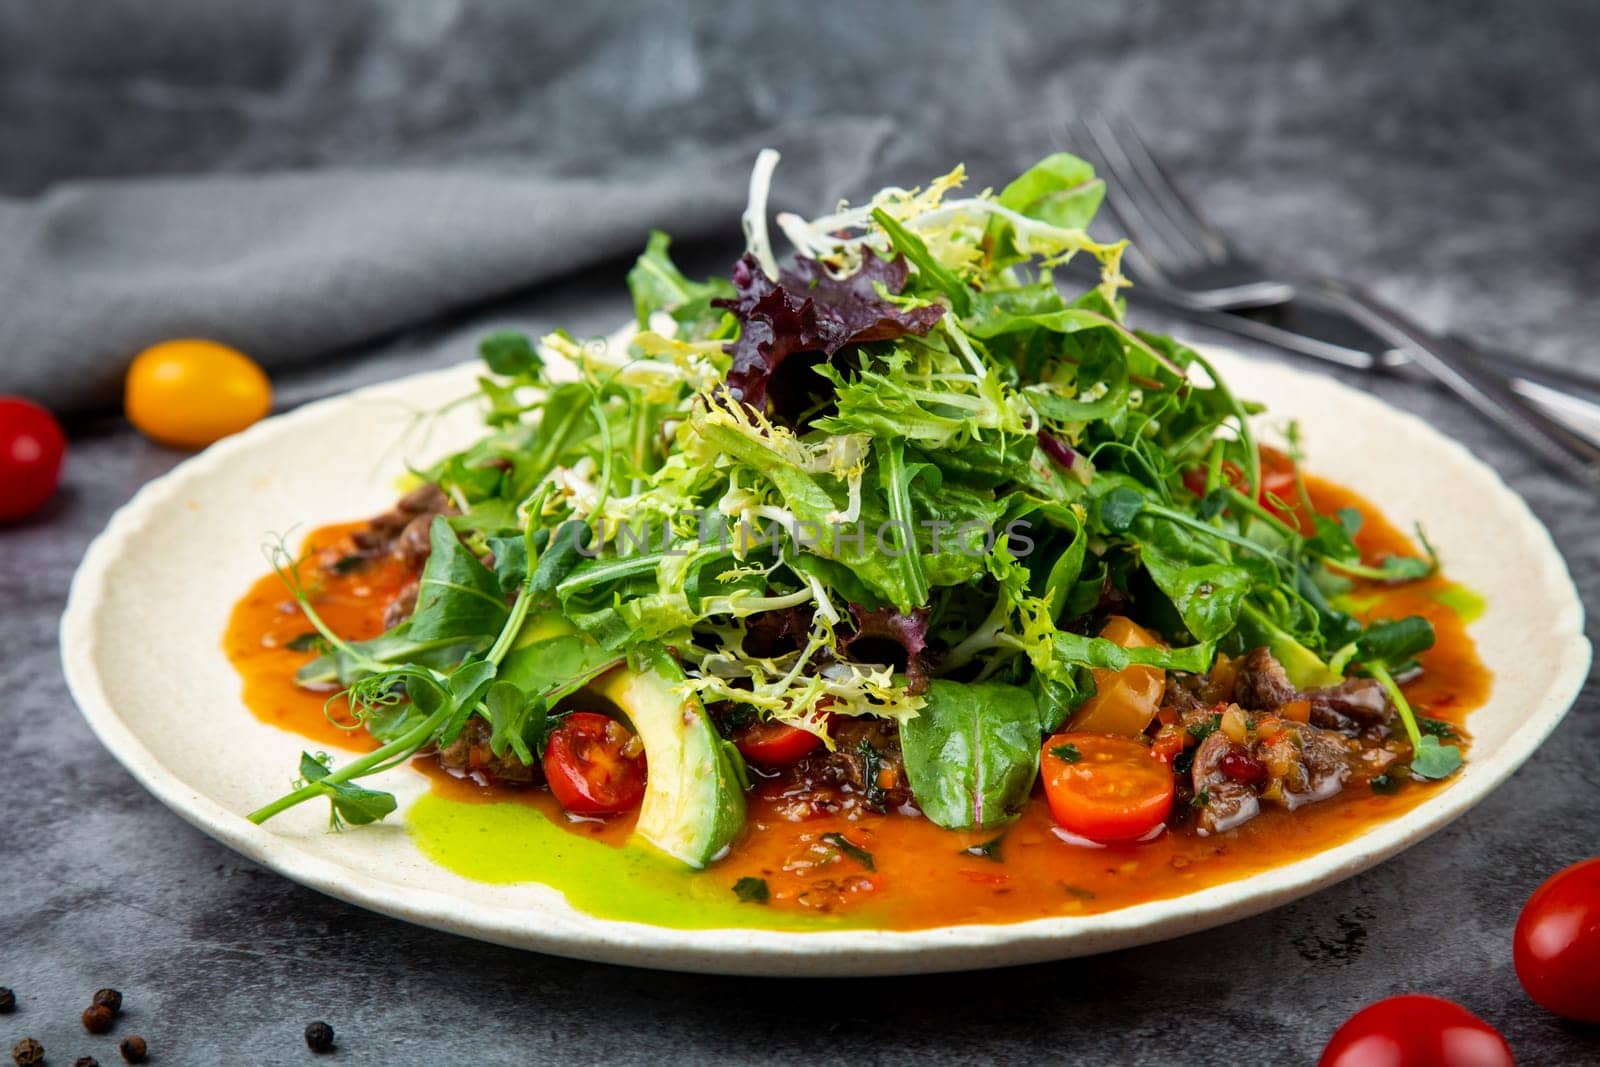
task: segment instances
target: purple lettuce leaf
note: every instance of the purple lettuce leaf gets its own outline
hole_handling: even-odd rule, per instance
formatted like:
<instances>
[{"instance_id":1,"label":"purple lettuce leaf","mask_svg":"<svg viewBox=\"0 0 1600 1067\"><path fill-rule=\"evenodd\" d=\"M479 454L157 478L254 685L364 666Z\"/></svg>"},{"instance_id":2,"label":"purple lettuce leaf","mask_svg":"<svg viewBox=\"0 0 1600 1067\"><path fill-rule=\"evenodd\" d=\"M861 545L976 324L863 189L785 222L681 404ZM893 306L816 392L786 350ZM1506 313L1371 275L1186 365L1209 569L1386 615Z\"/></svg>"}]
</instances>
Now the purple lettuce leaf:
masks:
<instances>
[{"instance_id":1,"label":"purple lettuce leaf","mask_svg":"<svg viewBox=\"0 0 1600 1067\"><path fill-rule=\"evenodd\" d=\"M889 608L869 610L852 603L849 607L856 626L855 632L840 639L840 645L854 657L857 652L878 655L885 643L897 646L904 654L909 693L920 694L928 689L930 665L928 660L927 635L930 611L919 609L908 614ZM882 662L878 658L867 662Z\"/></svg>"},{"instance_id":2,"label":"purple lettuce leaf","mask_svg":"<svg viewBox=\"0 0 1600 1067\"><path fill-rule=\"evenodd\" d=\"M734 358L725 383L734 397L756 410L766 411L773 374L790 357L805 356L812 362L831 357L848 345L929 333L945 311L938 304L906 309L883 301L874 287L879 282L889 294L898 295L907 281L908 267L903 257L883 261L868 249L859 271L844 279L833 279L817 261L797 256L794 268L781 270L778 280L768 278L749 253L738 261L730 274L737 296L712 302L733 312L741 327L739 338L724 348Z\"/></svg>"}]
</instances>

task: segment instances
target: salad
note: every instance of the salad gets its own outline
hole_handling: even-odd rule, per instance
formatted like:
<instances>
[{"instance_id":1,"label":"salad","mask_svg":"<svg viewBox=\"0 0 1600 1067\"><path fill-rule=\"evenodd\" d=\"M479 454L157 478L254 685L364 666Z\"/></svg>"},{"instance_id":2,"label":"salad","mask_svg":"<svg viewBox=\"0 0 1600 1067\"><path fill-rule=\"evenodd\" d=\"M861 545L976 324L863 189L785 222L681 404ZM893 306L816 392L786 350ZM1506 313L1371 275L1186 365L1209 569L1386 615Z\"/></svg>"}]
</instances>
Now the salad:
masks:
<instances>
[{"instance_id":1,"label":"salad","mask_svg":"<svg viewBox=\"0 0 1600 1067\"><path fill-rule=\"evenodd\" d=\"M1226 835L1267 809L1297 812L1362 781L1376 788L1446 778L1462 764L1457 733L1411 706L1403 689L1435 635L1423 616L1359 620L1347 592L1424 580L1437 570L1432 549L1364 559L1356 544L1362 514L1314 507L1291 426L1280 451L1258 443L1250 421L1260 408L1235 395L1202 354L1170 338L1130 327L1120 295L1122 242L1097 242L1086 229L1104 194L1088 163L1052 154L998 191L967 195L961 167L919 189L889 188L819 218L775 217L792 254L779 255L765 205L777 155L758 158L743 220L748 249L725 278L688 279L656 232L628 276L636 318L609 341L499 333L482 342L482 439L413 475L408 494L311 571L280 547L274 563L315 631L298 684L338 695L379 747L340 764L306 753L293 791L250 815L258 823L307 800L329 800L336 825L371 823L395 811L396 798L362 781L419 756L479 783L549 792L570 815L599 819L636 812L635 836L691 868L711 865L742 840L751 788L782 799L782 817L883 812L957 831L1002 827L1037 800L1070 842L1127 845L1169 834ZM349 641L319 615L317 578L381 561L405 570L378 637ZM1058 271L1074 257L1094 263L1098 280L1074 292Z\"/></svg>"}]
</instances>

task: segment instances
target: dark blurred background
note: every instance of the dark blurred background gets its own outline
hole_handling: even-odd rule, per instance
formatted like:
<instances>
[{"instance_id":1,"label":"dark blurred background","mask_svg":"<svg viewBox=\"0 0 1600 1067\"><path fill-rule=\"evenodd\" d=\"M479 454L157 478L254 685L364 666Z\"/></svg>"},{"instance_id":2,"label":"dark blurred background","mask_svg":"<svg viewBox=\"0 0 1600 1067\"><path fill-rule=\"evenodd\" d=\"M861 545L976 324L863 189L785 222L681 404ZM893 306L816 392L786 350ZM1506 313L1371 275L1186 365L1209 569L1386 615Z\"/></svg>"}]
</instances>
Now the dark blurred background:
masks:
<instances>
[{"instance_id":1,"label":"dark blurred background","mask_svg":"<svg viewBox=\"0 0 1600 1067\"><path fill-rule=\"evenodd\" d=\"M1600 4L1577 2L927 3L698 4L186 0L0 0L0 378L40 354L6 346L59 324L95 322L83 339L116 331L115 299L158 337L207 326L221 296L186 275L162 288L161 250L93 244L106 219L80 208L151 188L182 202L239 173L310 184L278 207L284 231L317 217L317 189L332 176L380 191L402 172L441 184L460 173L589 180L615 197L616 226L594 218L563 234L556 259L508 255L490 272L470 273L471 247L443 259L385 244L408 303L251 352L272 362L281 407L361 382L468 358L487 324L605 330L629 313L621 276L651 223L680 233L700 269L721 268L738 249L737 213L756 148L783 145L776 200L811 212L893 181L914 184L965 159L976 185L997 184L1062 142L1063 121L1091 107L1131 116L1212 219L1267 262L1359 280L1428 323L1537 360L1599 371L1600 207ZM976 974L847 982L752 981L657 974L518 953L408 926L321 897L240 859L161 808L99 747L72 708L56 664L54 625L83 546L140 485L180 460L109 416L75 423L64 487L45 512L0 543L0 730L12 752L0 797L0 983L27 989L33 1015L5 1017L0 1038L49 1025L65 1049L84 991L120 984L163 1064L302 1063L304 1022L325 1016L341 1032L340 1062L370 1064L700 1061L851 1062L1309 1063L1348 1013L1386 993L1423 989L1460 1000L1502 1028L1526 1064L1600 1062L1600 1036L1556 1021L1524 1000L1510 968L1509 933L1522 900L1549 871L1593 853L1600 724L1590 695L1519 775L1458 824L1378 868L1268 915L1169 943L1080 961ZM1590 606L1600 602L1600 508L1448 397L1422 384L1342 376L1434 422L1501 471L1552 529ZM456 207L489 238L518 223L490 200ZM254 262L243 245L219 250L219 272ZM169 224L176 243L205 239L179 211ZM687 188L633 206L632 189ZM258 318L287 313L270 301L245 309ZM226 186L248 208L256 183ZM120 339L97 359L135 351Z\"/></svg>"},{"instance_id":2,"label":"dark blurred background","mask_svg":"<svg viewBox=\"0 0 1600 1067\"><path fill-rule=\"evenodd\" d=\"M250 0L0 0L0 193L23 198L84 178L409 166L514 170L543 175L633 175L728 159L726 191L742 188L744 161L769 140L790 146L776 195L809 211L891 180L914 183L964 158L977 183L996 183L1062 142L1061 121L1089 106L1131 116L1179 171L1205 211L1259 256L1305 269L1339 271L1404 300L1429 325L1447 325L1557 361L1573 356L1537 327L1557 318L1585 335L1600 332L1600 306L1587 297L1600 283L1600 199L1591 192L1600 164L1600 81L1593 72L1600 8L1584 0L1415 2L950 4L527 3L444 0L255 3ZM719 232L723 213L691 220L697 237ZM793 159L797 147L816 155L815 165Z\"/></svg>"}]
</instances>

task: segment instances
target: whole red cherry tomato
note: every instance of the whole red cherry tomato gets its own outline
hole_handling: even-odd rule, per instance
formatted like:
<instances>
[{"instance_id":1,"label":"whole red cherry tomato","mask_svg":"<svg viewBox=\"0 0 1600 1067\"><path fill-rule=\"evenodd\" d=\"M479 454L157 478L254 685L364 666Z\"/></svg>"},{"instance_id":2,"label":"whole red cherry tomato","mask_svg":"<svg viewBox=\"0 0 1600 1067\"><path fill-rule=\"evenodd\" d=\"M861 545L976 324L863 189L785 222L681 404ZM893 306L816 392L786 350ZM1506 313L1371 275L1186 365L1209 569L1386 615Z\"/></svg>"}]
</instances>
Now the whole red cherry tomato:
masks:
<instances>
[{"instance_id":1,"label":"whole red cherry tomato","mask_svg":"<svg viewBox=\"0 0 1600 1067\"><path fill-rule=\"evenodd\" d=\"M65 449L65 440L58 423L47 410L29 401L13 396L0 396L0 523L18 519L38 510L56 490Z\"/></svg>"},{"instance_id":2,"label":"whole red cherry tomato","mask_svg":"<svg viewBox=\"0 0 1600 1067\"><path fill-rule=\"evenodd\" d=\"M814 734L796 727L779 722L757 722L738 730L733 739L741 754L750 762L765 767L779 767L793 764L822 746L822 740Z\"/></svg>"},{"instance_id":3,"label":"whole red cherry tomato","mask_svg":"<svg viewBox=\"0 0 1600 1067\"><path fill-rule=\"evenodd\" d=\"M566 812L587 815L611 815L630 810L641 802L645 790L647 767L643 744L623 723L604 715L590 712L576 712L566 716L549 736L542 765L552 793Z\"/></svg>"},{"instance_id":4,"label":"whole red cherry tomato","mask_svg":"<svg viewBox=\"0 0 1600 1067\"><path fill-rule=\"evenodd\" d=\"M1452 1001L1428 995L1410 994L1383 999L1354 1014L1334 1033L1318 1062L1318 1067L1515 1067L1514 1057L1504 1038L1491 1025Z\"/></svg>"},{"instance_id":5,"label":"whole red cherry tomato","mask_svg":"<svg viewBox=\"0 0 1600 1067\"><path fill-rule=\"evenodd\" d=\"M1518 977L1529 996L1543 1007L1559 1015L1582 1022L1600 1023L1600 857L1566 867L1539 886L1528 900L1517 923L1514 938L1514 963Z\"/></svg>"}]
</instances>

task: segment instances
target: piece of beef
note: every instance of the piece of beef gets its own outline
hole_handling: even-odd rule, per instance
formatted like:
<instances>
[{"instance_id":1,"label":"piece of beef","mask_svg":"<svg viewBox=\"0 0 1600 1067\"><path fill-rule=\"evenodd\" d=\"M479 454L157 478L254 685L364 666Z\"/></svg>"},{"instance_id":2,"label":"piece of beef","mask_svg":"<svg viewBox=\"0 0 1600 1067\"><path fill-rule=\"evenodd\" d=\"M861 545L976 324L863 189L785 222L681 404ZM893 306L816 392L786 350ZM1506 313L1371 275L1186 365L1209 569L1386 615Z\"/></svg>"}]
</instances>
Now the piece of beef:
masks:
<instances>
[{"instance_id":1,"label":"piece of beef","mask_svg":"<svg viewBox=\"0 0 1600 1067\"><path fill-rule=\"evenodd\" d=\"M1239 712L1224 710L1223 727L1207 735L1193 754L1191 773L1198 814L1196 827L1201 836L1224 832L1243 824L1260 813L1262 803L1276 803L1290 811L1335 796L1350 778L1362 747L1337 733L1297 722L1277 722L1257 733L1253 724L1241 743L1237 724L1230 738L1228 715L1239 716ZM1193 722L1204 722L1197 713Z\"/></svg>"},{"instance_id":2,"label":"piece of beef","mask_svg":"<svg viewBox=\"0 0 1600 1067\"><path fill-rule=\"evenodd\" d=\"M537 763L525 766L510 748L501 758L494 755L489 743L492 732L490 724L480 716L470 717L453 743L436 751L435 755L442 768L459 777L468 777L482 784L515 785L532 785L543 781L542 769Z\"/></svg>"},{"instance_id":3,"label":"piece of beef","mask_svg":"<svg viewBox=\"0 0 1600 1067\"><path fill-rule=\"evenodd\" d=\"M409 618L415 610L419 591L419 581L413 580L400 589L386 606L383 618L383 625L386 630L390 629Z\"/></svg>"},{"instance_id":4,"label":"piece of beef","mask_svg":"<svg viewBox=\"0 0 1600 1067\"><path fill-rule=\"evenodd\" d=\"M803 815L806 810L818 812L836 811L854 804L879 812L905 809L913 802L898 735L898 725L892 721L866 718L838 717L832 729L835 749L815 752L784 771L784 797L793 801L791 809Z\"/></svg>"},{"instance_id":5,"label":"piece of beef","mask_svg":"<svg viewBox=\"0 0 1600 1067\"><path fill-rule=\"evenodd\" d=\"M366 527L352 533L352 540L363 555L379 556L394 550L407 564L418 565L430 554L428 532L433 516L455 514L456 510L448 495L438 486L428 482L401 497L394 507L368 520Z\"/></svg>"},{"instance_id":6,"label":"piece of beef","mask_svg":"<svg viewBox=\"0 0 1600 1067\"><path fill-rule=\"evenodd\" d=\"M1310 720L1313 725L1349 734L1386 725L1395 710L1383 686L1373 678L1352 678L1338 685L1307 691L1304 695L1310 703Z\"/></svg>"},{"instance_id":7,"label":"piece of beef","mask_svg":"<svg viewBox=\"0 0 1600 1067\"><path fill-rule=\"evenodd\" d=\"M1168 672L1161 706L1174 710L1181 717L1187 713L1203 711L1208 713L1219 703L1225 704L1233 701L1233 687L1213 679L1211 675L1172 671Z\"/></svg>"},{"instance_id":8,"label":"piece of beef","mask_svg":"<svg viewBox=\"0 0 1600 1067\"><path fill-rule=\"evenodd\" d=\"M1353 736L1366 731L1381 731L1391 718L1394 709L1383 687L1373 678L1353 678L1332 686L1300 691L1290 681L1284 668L1266 647L1254 649L1240 660L1234 696L1241 707L1251 711L1272 712L1293 701L1304 700L1310 704L1310 722L1315 726Z\"/></svg>"},{"instance_id":9,"label":"piece of beef","mask_svg":"<svg viewBox=\"0 0 1600 1067\"><path fill-rule=\"evenodd\" d=\"M1223 768L1230 755L1248 755L1243 748L1219 731L1211 734L1203 741L1195 752L1192 770L1194 790L1198 803L1197 831L1203 836L1225 832L1243 824L1260 813L1260 801L1254 788L1249 783L1237 780Z\"/></svg>"},{"instance_id":10,"label":"piece of beef","mask_svg":"<svg viewBox=\"0 0 1600 1067\"><path fill-rule=\"evenodd\" d=\"M1302 696L1290 680L1284 668L1265 646L1251 651L1239 661L1234 696L1237 703L1246 710L1270 712Z\"/></svg>"},{"instance_id":11,"label":"piece of beef","mask_svg":"<svg viewBox=\"0 0 1600 1067\"><path fill-rule=\"evenodd\" d=\"M1304 805L1328 799L1340 792L1352 772L1352 743L1333 732L1302 724L1286 723L1278 733L1255 746L1257 756L1272 772L1272 781L1266 794L1292 811Z\"/></svg>"}]
</instances>

